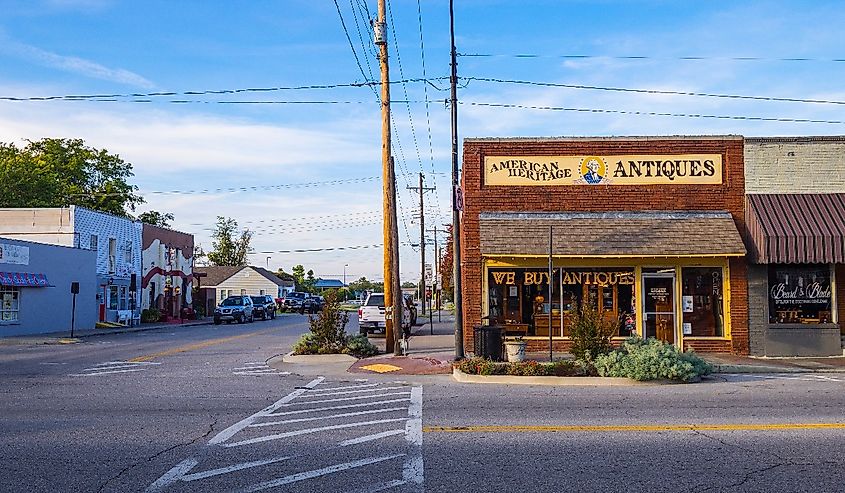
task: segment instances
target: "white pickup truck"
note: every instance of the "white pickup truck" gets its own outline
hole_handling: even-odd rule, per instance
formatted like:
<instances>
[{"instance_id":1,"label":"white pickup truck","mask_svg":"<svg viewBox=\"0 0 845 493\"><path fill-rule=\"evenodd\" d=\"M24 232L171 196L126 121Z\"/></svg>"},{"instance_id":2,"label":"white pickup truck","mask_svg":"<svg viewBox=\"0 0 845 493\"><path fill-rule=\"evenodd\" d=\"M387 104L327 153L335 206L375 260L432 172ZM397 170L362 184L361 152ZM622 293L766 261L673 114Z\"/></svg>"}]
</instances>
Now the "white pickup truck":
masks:
<instances>
[{"instance_id":1,"label":"white pickup truck","mask_svg":"<svg viewBox=\"0 0 845 493\"><path fill-rule=\"evenodd\" d=\"M377 332L384 333L385 329L385 298L383 293L371 293L367 298L363 305L358 310L359 333L363 335ZM403 329L409 332L410 326L410 312L403 302Z\"/></svg>"}]
</instances>

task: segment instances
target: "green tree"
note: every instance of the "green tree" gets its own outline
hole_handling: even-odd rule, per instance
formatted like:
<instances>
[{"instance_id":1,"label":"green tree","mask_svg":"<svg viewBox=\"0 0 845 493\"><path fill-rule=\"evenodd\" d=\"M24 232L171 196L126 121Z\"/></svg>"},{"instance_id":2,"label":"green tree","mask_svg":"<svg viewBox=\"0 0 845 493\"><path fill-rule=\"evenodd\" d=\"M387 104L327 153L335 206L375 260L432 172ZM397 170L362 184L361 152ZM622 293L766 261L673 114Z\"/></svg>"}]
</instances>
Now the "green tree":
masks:
<instances>
[{"instance_id":1,"label":"green tree","mask_svg":"<svg viewBox=\"0 0 845 493\"><path fill-rule=\"evenodd\" d=\"M246 228L238 235L237 231L238 225L234 219L218 216L215 230L212 234L213 241L212 244L213 250L207 254L207 258L212 265L219 266L244 266L248 264L248 254L252 252L250 245L251 238L253 233Z\"/></svg>"},{"instance_id":2,"label":"green tree","mask_svg":"<svg viewBox=\"0 0 845 493\"><path fill-rule=\"evenodd\" d=\"M446 243L445 252L440 263L441 288L444 296L449 299L454 299L453 294L453 265L454 257L452 237L452 224L447 227L448 238Z\"/></svg>"},{"instance_id":3,"label":"green tree","mask_svg":"<svg viewBox=\"0 0 845 493\"><path fill-rule=\"evenodd\" d=\"M11 143L0 143L0 207L64 207L75 205L126 217L144 200L136 193L137 187L126 182L133 176L131 164L124 161L118 155L86 146L81 139L61 139L45 138L38 141L29 141L22 149Z\"/></svg>"},{"instance_id":4,"label":"green tree","mask_svg":"<svg viewBox=\"0 0 845 493\"><path fill-rule=\"evenodd\" d=\"M161 213L153 210L138 214L137 219L146 224L168 228L170 227L170 222L174 220L174 215L171 213Z\"/></svg>"},{"instance_id":5,"label":"green tree","mask_svg":"<svg viewBox=\"0 0 845 493\"><path fill-rule=\"evenodd\" d=\"M295 289L301 291L305 289L305 270L303 265L299 264L292 268L292 275L294 279L295 285Z\"/></svg>"},{"instance_id":6,"label":"green tree","mask_svg":"<svg viewBox=\"0 0 845 493\"><path fill-rule=\"evenodd\" d=\"M317 279L315 278L313 270L308 269L304 284L304 290L311 293L317 292L315 286Z\"/></svg>"},{"instance_id":7,"label":"green tree","mask_svg":"<svg viewBox=\"0 0 845 493\"><path fill-rule=\"evenodd\" d=\"M402 289L403 288L416 288L419 286L413 282L407 281L401 284Z\"/></svg>"}]
</instances>

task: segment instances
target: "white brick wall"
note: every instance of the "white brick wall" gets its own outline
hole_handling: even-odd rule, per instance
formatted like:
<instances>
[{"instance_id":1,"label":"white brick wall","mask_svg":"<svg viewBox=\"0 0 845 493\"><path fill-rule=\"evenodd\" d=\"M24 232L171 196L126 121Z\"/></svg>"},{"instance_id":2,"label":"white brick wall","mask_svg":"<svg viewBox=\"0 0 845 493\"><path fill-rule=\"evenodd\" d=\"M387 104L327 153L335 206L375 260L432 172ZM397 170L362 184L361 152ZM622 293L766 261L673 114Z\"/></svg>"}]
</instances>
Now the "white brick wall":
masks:
<instances>
[{"instance_id":1,"label":"white brick wall","mask_svg":"<svg viewBox=\"0 0 845 493\"><path fill-rule=\"evenodd\" d=\"M746 193L845 193L845 137L831 137L829 138L784 138L779 141L775 138L746 139L744 152Z\"/></svg>"},{"instance_id":2,"label":"white brick wall","mask_svg":"<svg viewBox=\"0 0 845 493\"><path fill-rule=\"evenodd\" d=\"M90 248L90 235L97 235L98 239L97 258L97 274L103 276L112 275L116 277L127 278L133 273L138 274L138 282L140 288L141 262L141 237L142 227L141 223L124 218L90 210L84 208L72 206L72 213L75 232L82 248ZM114 273L109 272L109 238L114 238L116 242L116 260ZM130 253L127 249L127 245L131 245L131 259Z\"/></svg>"}]
</instances>

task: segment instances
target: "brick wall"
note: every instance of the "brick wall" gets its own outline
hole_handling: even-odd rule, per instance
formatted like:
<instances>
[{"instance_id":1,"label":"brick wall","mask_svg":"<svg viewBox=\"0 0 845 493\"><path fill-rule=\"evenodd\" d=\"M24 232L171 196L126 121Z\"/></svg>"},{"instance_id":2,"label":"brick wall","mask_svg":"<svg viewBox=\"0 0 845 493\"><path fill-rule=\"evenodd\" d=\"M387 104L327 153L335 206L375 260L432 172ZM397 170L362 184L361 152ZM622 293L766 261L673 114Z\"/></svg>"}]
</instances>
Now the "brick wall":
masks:
<instances>
[{"instance_id":1,"label":"brick wall","mask_svg":"<svg viewBox=\"0 0 845 493\"><path fill-rule=\"evenodd\" d=\"M483 254L480 249L479 214L483 212L573 212L672 210L708 210L727 211L731 213L739 231L744 231L744 201L745 185L743 142L741 137L655 137L649 138L497 139L469 139L464 142L462 182L464 197L461 237L465 349L472 350L472 327L481 323ZM531 156L650 154L682 154L686 153L720 153L723 159L723 184L716 185L563 186L507 186L485 187L482 181L484 155ZM704 350L730 351L748 354L747 289L745 259L731 260L731 318L733 341L699 341L693 345ZM554 350L566 350L567 341L557 341ZM547 341L536 345L547 348ZM527 350L533 350L533 340Z\"/></svg>"},{"instance_id":2,"label":"brick wall","mask_svg":"<svg viewBox=\"0 0 845 493\"><path fill-rule=\"evenodd\" d=\"M845 264L836 264L836 278L837 294L836 292L837 303L838 321L841 334L845 337Z\"/></svg>"},{"instance_id":3,"label":"brick wall","mask_svg":"<svg viewBox=\"0 0 845 493\"><path fill-rule=\"evenodd\" d=\"M747 138L745 144L746 191L751 193L845 193L845 137L786 137L784 138Z\"/></svg>"},{"instance_id":4,"label":"brick wall","mask_svg":"<svg viewBox=\"0 0 845 493\"><path fill-rule=\"evenodd\" d=\"M748 296L750 348L750 354L756 356L761 356L765 355L765 343L766 331L768 323L768 272L767 265L749 265L748 270Z\"/></svg>"}]
</instances>

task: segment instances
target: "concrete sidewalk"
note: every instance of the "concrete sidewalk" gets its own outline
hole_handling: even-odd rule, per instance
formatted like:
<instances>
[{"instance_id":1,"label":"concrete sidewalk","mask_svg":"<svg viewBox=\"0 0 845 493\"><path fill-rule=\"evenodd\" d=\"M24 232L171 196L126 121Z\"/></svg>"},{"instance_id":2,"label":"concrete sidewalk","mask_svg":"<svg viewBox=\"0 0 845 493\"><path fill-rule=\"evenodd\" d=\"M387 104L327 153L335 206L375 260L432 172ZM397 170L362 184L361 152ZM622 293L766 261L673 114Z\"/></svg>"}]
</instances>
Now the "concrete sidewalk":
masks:
<instances>
[{"instance_id":1,"label":"concrete sidewalk","mask_svg":"<svg viewBox=\"0 0 845 493\"><path fill-rule=\"evenodd\" d=\"M841 356L833 357L809 358L771 358L743 356L724 353L696 353L714 366L714 373L799 373L822 372L845 372L845 357Z\"/></svg>"},{"instance_id":2,"label":"concrete sidewalk","mask_svg":"<svg viewBox=\"0 0 845 493\"><path fill-rule=\"evenodd\" d=\"M40 334L0 337L0 346L19 345L64 344L78 343L87 338L105 335L146 331L167 328L189 327L203 325L209 325L214 321L210 318L195 320L187 320L183 322L144 324L132 327L98 328L93 329L75 330L73 339L70 335L70 330Z\"/></svg>"}]
</instances>

